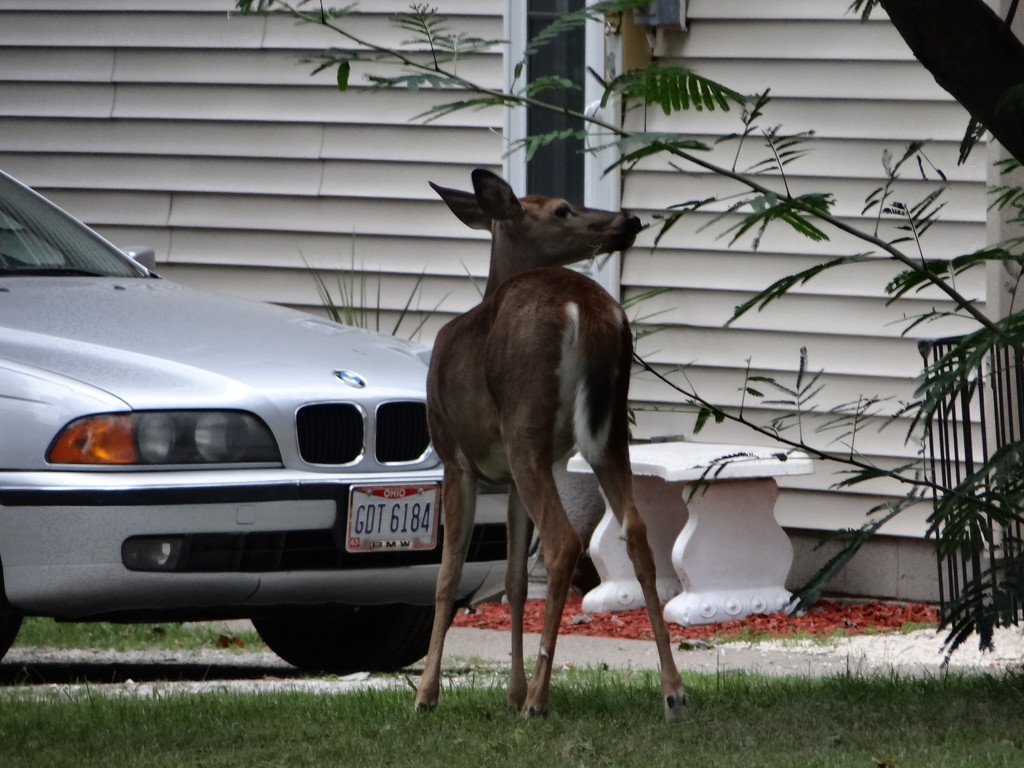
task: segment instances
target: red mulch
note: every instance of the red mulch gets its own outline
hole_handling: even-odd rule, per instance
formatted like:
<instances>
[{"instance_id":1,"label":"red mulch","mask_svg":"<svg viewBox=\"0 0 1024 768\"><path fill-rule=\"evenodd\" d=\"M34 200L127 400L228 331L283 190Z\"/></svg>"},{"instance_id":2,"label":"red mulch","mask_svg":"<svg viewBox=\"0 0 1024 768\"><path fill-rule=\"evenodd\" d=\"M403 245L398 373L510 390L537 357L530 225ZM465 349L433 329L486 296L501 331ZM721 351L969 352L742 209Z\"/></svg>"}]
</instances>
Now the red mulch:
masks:
<instances>
[{"instance_id":1,"label":"red mulch","mask_svg":"<svg viewBox=\"0 0 1024 768\"><path fill-rule=\"evenodd\" d=\"M868 602L864 603L840 603L822 599L802 616L791 617L782 613L753 615L744 619L693 627L687 627L670 623L669 628L673 641L720 639L745 632L781 636L796 634L858 634L867 631L898 630L908 623L936 624L939 616L934 607L922 604ZM645 609L589 614L582 614L580 596L569 596L561 623L560 633L632 639L651 639L651 630ZM501 603L484 603L475 607L475 612L458 611L453 626L493 629L509 629L508 606ZM545 600L527 601L523 628L528 632L540 632L542 625Z\"/></svg>"}]
</instances>

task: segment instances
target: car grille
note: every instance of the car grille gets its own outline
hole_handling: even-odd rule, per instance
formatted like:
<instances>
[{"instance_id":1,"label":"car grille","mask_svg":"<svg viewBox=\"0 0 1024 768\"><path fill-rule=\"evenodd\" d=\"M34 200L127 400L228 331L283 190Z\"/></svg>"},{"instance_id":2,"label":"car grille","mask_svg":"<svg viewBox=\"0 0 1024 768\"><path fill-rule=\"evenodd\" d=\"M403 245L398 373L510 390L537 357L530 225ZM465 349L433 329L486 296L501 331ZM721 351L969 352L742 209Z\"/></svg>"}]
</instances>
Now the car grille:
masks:
<instances>
[{"instance_id":1,"label":"car grille","mask_svg":"<svg viewBox=\"0 0 1024 768\"><path fill-rule=\"evenodd\" d=\"M376 423L376 456L379 463L398 463L416 461L426 453L430 442L427 426L425 404L421 402L396 402L383 404L378 408Z\"/></svg>"},{"instance_id":2,"label":"car grille","mask_svg":"<svg viewBox=\"0 0 1024 768\"><path fill-rule=\"evenodd\" d=\"M297 413L296 425L300 455L308 463L322 465L342 465L354 463L364 454L364 418L361 409L354 404L330 403L303 406ZM376 422L374 454L378 463L389 464L413 462L422 458L429 448L429 437L426 421L426 411L424 402L402 401L381 404L375 414Z\"/></svg>"},{"instance_id":3,"label":"car grille","mask_svg":"<svg viewBox=\"0 0 1024 768\"><path fill-rule=\"evenodd\" d=\"M352 404L318 404L303 407L297 412L296 423L300 454L304 461L315 464L348 464L354 462L362 454L363 438L363 419L360 410Z\"/></svg>"}]
</instances>

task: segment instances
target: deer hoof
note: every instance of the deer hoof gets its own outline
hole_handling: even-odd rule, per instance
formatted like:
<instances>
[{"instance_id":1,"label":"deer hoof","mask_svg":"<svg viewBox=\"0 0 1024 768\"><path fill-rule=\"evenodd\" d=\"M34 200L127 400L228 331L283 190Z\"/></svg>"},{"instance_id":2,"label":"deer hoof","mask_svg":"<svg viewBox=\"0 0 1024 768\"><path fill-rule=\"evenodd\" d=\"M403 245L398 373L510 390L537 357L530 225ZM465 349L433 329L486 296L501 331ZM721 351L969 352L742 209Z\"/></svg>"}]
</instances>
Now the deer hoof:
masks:
<instances>
[{"instance_id":1,"label":"deer hoof","mask_svg":"<svg viewBox=\"0 0 1024 768\"><path fill-rule=\"evenodd\" d=\"M525 708L522 712L523 717L528 718L542 717L547 715L548 711L546 705L535 704L537 705L531 705Z\"/></svg>"},{"instance_id":2,"label":"deer hoof","mask_svg":"<svg viewBox=\"0 0 1024 768\"><path fill-rule=\"evenodd\" d=\"M685 717L687 709L687 698L685 693L681 689L673 693L666 695L664 701L664 711L666 722L676 722L681 721Z\"/></svg>"}]
</instances>

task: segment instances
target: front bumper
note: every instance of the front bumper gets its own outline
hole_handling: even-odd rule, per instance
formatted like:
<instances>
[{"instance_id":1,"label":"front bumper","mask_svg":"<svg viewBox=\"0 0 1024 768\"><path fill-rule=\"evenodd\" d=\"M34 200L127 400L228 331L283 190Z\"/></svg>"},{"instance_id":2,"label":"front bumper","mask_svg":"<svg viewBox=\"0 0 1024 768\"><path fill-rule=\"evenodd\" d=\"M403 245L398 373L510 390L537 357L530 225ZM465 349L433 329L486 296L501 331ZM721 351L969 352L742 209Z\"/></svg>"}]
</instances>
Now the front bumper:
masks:
<instances>
[{"instance_id":1,"label":"front bumper","mask_svg":"<svg viewBox=\"0 0 1024 768\"><path fill-rule=\"evenodd\" d=\"M412 603L432 604L441 548L423 552L347 553L344 546L350 485L439 481L438 471L343 476L275 469L258 470L115 473L72 472L0 473L0 555L6 599L21 612L67 619L244 616L292 605ZM463 599L500 590L504 577L505 538L504 509L486 502L479 505L472 551L464 569L458 596ZM182 543L182 550L169 571L137 570L126 565L125 542L165 537Z\"/></svg>"}]
</instances>

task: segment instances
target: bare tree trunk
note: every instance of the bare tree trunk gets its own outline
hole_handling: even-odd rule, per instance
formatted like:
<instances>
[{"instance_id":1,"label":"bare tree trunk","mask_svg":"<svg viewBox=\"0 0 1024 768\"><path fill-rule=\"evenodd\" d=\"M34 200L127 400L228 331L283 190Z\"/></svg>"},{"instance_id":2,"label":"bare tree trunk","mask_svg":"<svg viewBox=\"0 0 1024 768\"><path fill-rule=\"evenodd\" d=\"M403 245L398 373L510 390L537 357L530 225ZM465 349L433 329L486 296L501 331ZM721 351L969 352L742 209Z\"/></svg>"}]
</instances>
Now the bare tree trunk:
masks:
<instances>
[{"instance_id":1,"label":"bare tree trunk","mask_svg":"<svg viewBox=\"0 0 1024 768\"><path fill-rule=\"evenodd\" d=\"M879 0L881 5L918 60L929 70L939 85L947 91L1017 159L1024 163L1024 47L1001 18L981 0ZM1010 98L1007 91L1016 86L1021 90Z\"/></svg>"}]
</instances>

